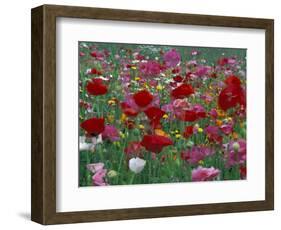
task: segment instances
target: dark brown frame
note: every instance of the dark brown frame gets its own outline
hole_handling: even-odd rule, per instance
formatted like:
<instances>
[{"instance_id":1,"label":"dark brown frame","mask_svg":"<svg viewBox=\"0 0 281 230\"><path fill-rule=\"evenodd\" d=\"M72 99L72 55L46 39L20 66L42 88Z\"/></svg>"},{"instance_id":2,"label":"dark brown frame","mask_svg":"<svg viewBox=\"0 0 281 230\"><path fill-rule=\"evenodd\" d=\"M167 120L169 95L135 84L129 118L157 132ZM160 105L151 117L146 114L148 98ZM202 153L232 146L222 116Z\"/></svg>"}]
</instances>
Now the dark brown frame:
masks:
<instances>
[{"instance_id":1,"label":"dark brown frame","mask_svg":"<svg viewBox=\"0 0 281 230\"><path fill-rule=\"evenodd\" d=\"M32 159L32 190L31 219L36 222L43 224L56 224L82 222L133 219L205 214L225 213L251 211L268 210L274 210L274 72L274 21L270 19L231 17L202 15L171 13L139 11L66 6L45 5L32 9ZM262 201L257 201L226 203L157 207L94 211L85 211L57 213L56 208L56 21L56 17L65 17L95 19L128 21L137 22L184 24L194 25L230 27L264 29L266 33L265 71L266 81L266 162L266 184L265 189L266 199Z\"/></svg>"}]
</instances>

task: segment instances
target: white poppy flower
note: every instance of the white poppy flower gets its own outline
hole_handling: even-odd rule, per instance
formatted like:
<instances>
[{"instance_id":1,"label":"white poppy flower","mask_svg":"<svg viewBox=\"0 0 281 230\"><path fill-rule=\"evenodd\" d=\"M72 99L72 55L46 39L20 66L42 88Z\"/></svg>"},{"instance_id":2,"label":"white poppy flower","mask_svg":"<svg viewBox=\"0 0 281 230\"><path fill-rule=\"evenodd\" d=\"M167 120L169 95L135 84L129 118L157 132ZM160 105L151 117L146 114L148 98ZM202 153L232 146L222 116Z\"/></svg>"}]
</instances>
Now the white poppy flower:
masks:
<instances>
[{"instance_id":1,"label":"white poppy flower","mask_svg":"<svg viewBox=\"0 0 281 230\"><path fill-rule=\"evenodd\" d=\"M80 137L79 146L79 150L82 151L88 151L93 149L94 147L95 146L91 143L89 143L85 142L85 139L87 139L83 136L84 137Z\"/></svg>"},{"instance_id":2,"label":"white poppy flower","mask_svg":"<svg viewBox=\"0 0 281 230\"><path fill-rule=\"evenodd\" d=\"M86 137L84 136L80 136L79 146L79 150L82 151L94 151L96 145L103 142L102 140L102 136L101 134L97 137L93 137L92 139L92 143L87 143L86 141Z\"/></svg>"},{"instance_id":3,"label":"white poppy flower","mask_svg":"<svg viewBox=\"0 0 281 230\"><path fill-rule=\"evenodd\" d=\"M129 166L130 170L134 172L135 173L140 173L143 169L146 163L146 161L140 158L136 157L137 158L133 158L129 160Z\"/></svg>"},{"instance_id":4,"label":"white poppy flower","mask_svg":"<svg viewBox=\"0 0 281 230\"><path fill-rule=\"evenodd\" d=\"M93 145L96 145L100 143L103 143L102 136L100 133L97 137L92 137L92 141Z\"/></svg>"}]
</instances>

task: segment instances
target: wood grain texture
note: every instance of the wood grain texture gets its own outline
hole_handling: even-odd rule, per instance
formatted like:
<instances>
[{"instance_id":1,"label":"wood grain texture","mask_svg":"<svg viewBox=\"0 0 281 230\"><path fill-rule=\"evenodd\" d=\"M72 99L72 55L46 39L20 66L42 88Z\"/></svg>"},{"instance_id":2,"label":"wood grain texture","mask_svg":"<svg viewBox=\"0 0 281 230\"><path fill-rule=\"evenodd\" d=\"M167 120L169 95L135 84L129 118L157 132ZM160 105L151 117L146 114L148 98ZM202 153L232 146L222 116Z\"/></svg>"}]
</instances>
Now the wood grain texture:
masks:
<instances>
[{"instance_id":1,"label":"wood grain texture","mask_svg":"<svg viewBox=\"0 0 281 230\"><path fill-rule=\"evenodd\" d=\"M43 210L44 206L43 201L43 157L43 7L40 7L32 12L32 21L31 30L32 34L31 47L32 56L31 63L32 67L31 96L32 103L31 110L31 131L32 129L31 148L32 153L31 156L31 211L31 219L40 223L43 223Z\"/></svg>"},{"instance_id":2,"label":"wood grain texture","mask_svg":"<svg viewBox=\"0 0 281 230\"><path fill-rule=\"evenodd\" d=\"M31 216L32 220L42 224L53 224L131 219L206 214L267 210L272 210L274 206L274 90L274 79L273 75L274 65L274 29L273 20L267 19L245 18L171 13L121 10L97 8L65 6L43 5L32 10L32 133L32 205ZM266 69L266 151L266 199L262 201L241 202L210 204L176 206L141 208L95 211L72 212L56 213L56 206L56 21L56 17L66 17L90 19L116 20L136 22L162 23L196 25L264 29L266 33L266 55L265 59Z\"/></svg>"}]
</instances>

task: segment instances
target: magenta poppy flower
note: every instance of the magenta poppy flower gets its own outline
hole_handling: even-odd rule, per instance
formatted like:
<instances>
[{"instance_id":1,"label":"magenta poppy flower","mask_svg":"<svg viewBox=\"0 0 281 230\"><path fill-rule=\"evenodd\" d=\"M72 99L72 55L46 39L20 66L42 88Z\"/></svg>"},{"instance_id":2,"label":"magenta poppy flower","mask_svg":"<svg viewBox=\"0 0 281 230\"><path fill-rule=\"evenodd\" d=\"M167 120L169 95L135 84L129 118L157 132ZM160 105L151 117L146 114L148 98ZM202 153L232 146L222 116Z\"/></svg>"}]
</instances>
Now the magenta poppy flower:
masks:
<instances>
[{"instance_id":1,"label":"magenta poppy flower","mask_svg":"<svg viewBox=\"0 0 281 230\"><path fill-rule=\"evenodd\" d=\"M215 153L213 149L203 146L193 146L192 148L182 152L181 154L181 158L186 161L190 163L191 164L197 164L199 161L204 160L205 157L213 155Z\"/></svg>"},{"instance_id":2,"label":"magenta poppy flower","mask_svg":"<svg viewBox=\"0 0 281 230\"><path fill-rule=\"evenodd\" d=\"M199 77L201 77L208 74L211 70L211 67L209 66L198 66L194 74Z\"/></svg>"},{"instance_id":3,"label":"magenta poppy flower","mask_svg":"<svg viewBox=\"0 0 281 230\"><path fill-rule=\"evenodd\" d=\"M222 141L222 136L221 136L219 127L210 125L205 128L205 133L206 133L209 140L209 141L219 143L223 142Z\"/></svg>"},{"instance_id":4,"label":"magenta poppy flower","mask_svg":"<svg viewBox=\"0 0 281 230\"><path fill-rule=\"evenodd\" d=\"M220 170L213 167L209 168L204 168L201 166L200 166L195 169L192 170L192 181L210 181L215 179L220 174Z\"/></svg>"},{"instance_id":5,"label":"magenta poppy flower","mask_svg":"<svg viewBox=\"0 0 281 230\"><path fill-rule=\"evenodd\" d=\"M119 133L115 126L111 125L106 125L104 131L102 133L102 137L103 139L107 139L113 142L116 141L118 141L120 138Z\"/></svg>"},{"instance_id":6,"label":"magenta poppy flower","mask_svg":"<svg viewBox=\"0 0 281 230\"><path fill-rule=\"evenodd\" d=\"M244 164L246 160L246 146L247 148L246 140L242 139L240 139L236 141L231 141L227 144L225 146L226 148L225 152L226 162L227 167L230 167L237 164Z\"/></svg>"},{"instance_id":7,"label":"magenta poppy flower","mask_svg":"<svg viewBox=\"0 0 281 230\"><path fill-rule=\"evenodd\" d=\"M146 62L141 62L139 65L139 69L142 74L146 76L152 76L159 75L161 71L161 67L159 63L158 62L153 60L150 60Z\"/></svg>"},{"instance_id":8,"label":"magenta poppy flower","mask_svg":"<svg viewBox=\"0 0 281 230\"><path fill-rule=\"evenodd\" d=\"M220 129L224 134L228 135L232 133L233 131L233 124L234 123L230 122L229 123L221 125L220 128Z\"/></svg>"},{"instance_id":9,"label":"magenta poppy flower","mask_svg":"<svg viewBox=\"0 0 281 230\"><path fill-rule=\"evenodd\" d=\"M181 57L180 53L175 50L176 49L172 49L168 51L164 54L164 56L163 57L166 65L168 68L172 68L178 65L181 59Z\"/></svg>"}]
</instances>

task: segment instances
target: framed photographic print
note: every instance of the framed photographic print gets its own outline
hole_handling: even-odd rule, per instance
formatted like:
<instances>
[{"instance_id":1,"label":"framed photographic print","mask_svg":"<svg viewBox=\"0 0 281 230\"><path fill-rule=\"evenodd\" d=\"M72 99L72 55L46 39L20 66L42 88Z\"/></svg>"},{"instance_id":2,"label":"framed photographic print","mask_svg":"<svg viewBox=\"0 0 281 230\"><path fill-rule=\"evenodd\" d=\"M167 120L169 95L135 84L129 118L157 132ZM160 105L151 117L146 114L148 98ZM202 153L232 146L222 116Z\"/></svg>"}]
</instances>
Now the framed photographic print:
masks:
<instances>
[{"instance_id":1,"label":"framed photographic print","mask_svg":"<svg viewBox=\"0 0 281 230\"><path fill-rule=\"evenodd\" d=\"M95 8L49 5L32 8L32 206L32 220L42 224L53 224L192 215L267 210L273 210L274 204L274 21L270 19L247 18Z\"/></svg>"}]
</instances>

